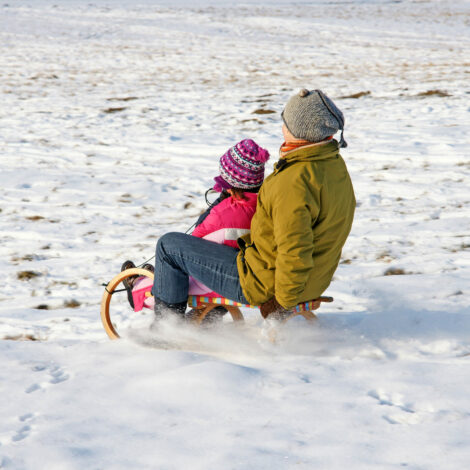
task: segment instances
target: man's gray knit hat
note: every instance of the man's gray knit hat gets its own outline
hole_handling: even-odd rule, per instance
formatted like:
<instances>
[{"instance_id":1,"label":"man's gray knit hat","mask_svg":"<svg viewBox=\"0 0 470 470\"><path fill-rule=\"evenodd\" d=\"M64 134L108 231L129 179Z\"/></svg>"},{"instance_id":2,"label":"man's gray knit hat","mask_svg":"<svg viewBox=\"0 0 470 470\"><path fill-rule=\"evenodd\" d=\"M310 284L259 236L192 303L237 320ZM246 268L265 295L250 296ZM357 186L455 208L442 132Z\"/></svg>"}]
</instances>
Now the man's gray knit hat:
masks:
<instances>
[{"instance_id":1,"label":"man's gray knit hat","mask_svg":"<svg viewBox=\"0 0 470 470\"><path fill-rule=\"evenodd\" d=\"M344 118L343 114L330 98L320 90L312 90L302 89L299 93L291 97L282 113L282 117L285 125L292 135L298 139L303 139L312 142L319 142L341 130L340 147L346 147L347 144L343 137L344 125Z\"/></svg>"}]
</instances>

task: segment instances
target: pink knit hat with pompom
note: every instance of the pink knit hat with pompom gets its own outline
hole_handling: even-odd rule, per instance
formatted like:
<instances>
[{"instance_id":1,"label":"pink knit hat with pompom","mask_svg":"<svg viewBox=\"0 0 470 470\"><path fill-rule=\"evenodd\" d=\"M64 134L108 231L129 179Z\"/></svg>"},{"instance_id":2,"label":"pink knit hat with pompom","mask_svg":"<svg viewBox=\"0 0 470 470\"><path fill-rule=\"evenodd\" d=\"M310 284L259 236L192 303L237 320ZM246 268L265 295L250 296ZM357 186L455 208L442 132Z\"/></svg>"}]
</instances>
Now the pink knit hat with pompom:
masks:
<instances>
[{"instance_id":1,"label":"pink knit hat with pompom","mask_svg":"<svg viewBox=\"0 0 470 470\"><path fill-rule=\"evenodd\" d=\"M264 179L265 162L269 159L270 156L268 151L260 147L252 139L246 139L241 141L227 151L220 159L220 166L219 164L220 175L215 178L214 190L220 192L225 189L235 188L242 189L253 189L259 187L262 183Z\"/></svg>"}]
</instances>

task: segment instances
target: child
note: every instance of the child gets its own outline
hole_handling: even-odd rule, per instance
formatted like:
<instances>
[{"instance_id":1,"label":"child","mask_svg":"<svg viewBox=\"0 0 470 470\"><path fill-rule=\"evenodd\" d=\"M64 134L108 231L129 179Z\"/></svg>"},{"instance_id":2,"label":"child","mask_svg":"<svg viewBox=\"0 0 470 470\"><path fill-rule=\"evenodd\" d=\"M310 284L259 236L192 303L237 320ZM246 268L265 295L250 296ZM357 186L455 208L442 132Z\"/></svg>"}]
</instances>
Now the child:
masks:
<instances>
[{"instance_id":1,"label":"child","mask_svg":"<svg viewBox=\"0 0 470 470\"><path fill-rule=\"evenodd\" d=\"M264 170L265 164L269 157L268 151L259 147L252 139L245 139L229 149L220 159L219 169L221 174L215 178L214 190L221 193L220 202L211 208L206 217L200 219L192 234L194 236L230 246L237 249L237 239L250 231L251 220L256 210L257 194L264 179ZM153 309L153 297L146 298L144 293L151 289L152 283L148 278L138 278L132 289L133 306L135 311L141 310L143 306ZM219 295L195 279L190 278L189 285L189 294L215 297Z\"/></svg>"}]
</instances>

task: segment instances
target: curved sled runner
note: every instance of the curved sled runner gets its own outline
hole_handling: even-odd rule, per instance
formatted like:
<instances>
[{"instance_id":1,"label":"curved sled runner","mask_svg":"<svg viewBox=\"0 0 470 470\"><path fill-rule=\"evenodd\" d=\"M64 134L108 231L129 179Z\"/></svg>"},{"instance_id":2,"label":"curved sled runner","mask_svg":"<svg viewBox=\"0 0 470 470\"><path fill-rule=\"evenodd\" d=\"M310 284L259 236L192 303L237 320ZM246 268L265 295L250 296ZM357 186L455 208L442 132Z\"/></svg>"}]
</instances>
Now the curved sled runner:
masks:
<instances>
[{"instance_id":1,"label":"curved sled runner","mask_svg":"<svg viewBox=\"0 0 470 470\"><path fill-rule=\"evenodd\" d=\"M110 281L105 288L102 298L100 311L101 313L101 319L106 332L111 339L116 339L120 337L113 325L111 321L110 312L110 305L112 297L117 287L121 282L130 277L135 275L148 277L153 279L153 274L149 271L139 268L132 268L121 272Z\"/></svg>"},{"instance_id":2,"label":"curved sled runner","mask_svg":"<svg viewBox=\"0 0 470 470\"><path fill-rule=\"evenodd\" d=\"M224 306L231 315L234 322L240 322L244 320L243 315L239 307L252 308L259 308L256 306L243 304L221 297L211 297L190 295L188 298L188 306L192 308L197 312L193 320L195 324L200 325L210 312L217 307ZM101 319L105 330L110 339L117 339L120 337L111 320L110 307L112 296L121 282L130 277L137 276L144 276L153 280L154 274L147 270L139 268L131 268L121 272L110 281L106 286L102 297L101 306ZM301 303L294 307L291 314L281 320L283 324L290 319L297 316L302 316L308 321L313 321L317 318L313 311L319 308L322 302L333 302L333 297L321 297L310 301ZM150 292L147 296L151 296Z\"/></svg>"}]
</instances>

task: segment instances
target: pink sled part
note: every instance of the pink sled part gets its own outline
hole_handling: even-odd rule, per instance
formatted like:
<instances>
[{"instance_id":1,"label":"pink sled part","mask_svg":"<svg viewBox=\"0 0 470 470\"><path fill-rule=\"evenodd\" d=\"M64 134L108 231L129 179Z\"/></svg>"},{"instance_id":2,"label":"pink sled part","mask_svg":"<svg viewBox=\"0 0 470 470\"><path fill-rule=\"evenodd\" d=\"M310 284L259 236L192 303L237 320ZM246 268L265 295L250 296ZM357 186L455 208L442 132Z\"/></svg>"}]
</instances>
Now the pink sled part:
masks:
<instances>
[{"instance_id":1,"label":"pink sled part","mask_svg":"<svg viewBox=\"0 0 470 470\"><path fill-rule=\"evenodd\" d=\"M132 295L134 303L134 311L137 312L141 311L144 307L153 310L155 304L153 296L146 296L146 293L151 291L154 282L148 277L142 276L137 279L132 290ZM189 290L189 295L203 295L209 297L221 297L217 293L210 291L205 285L190 277Z\"/></svg>"}]
</instances>

